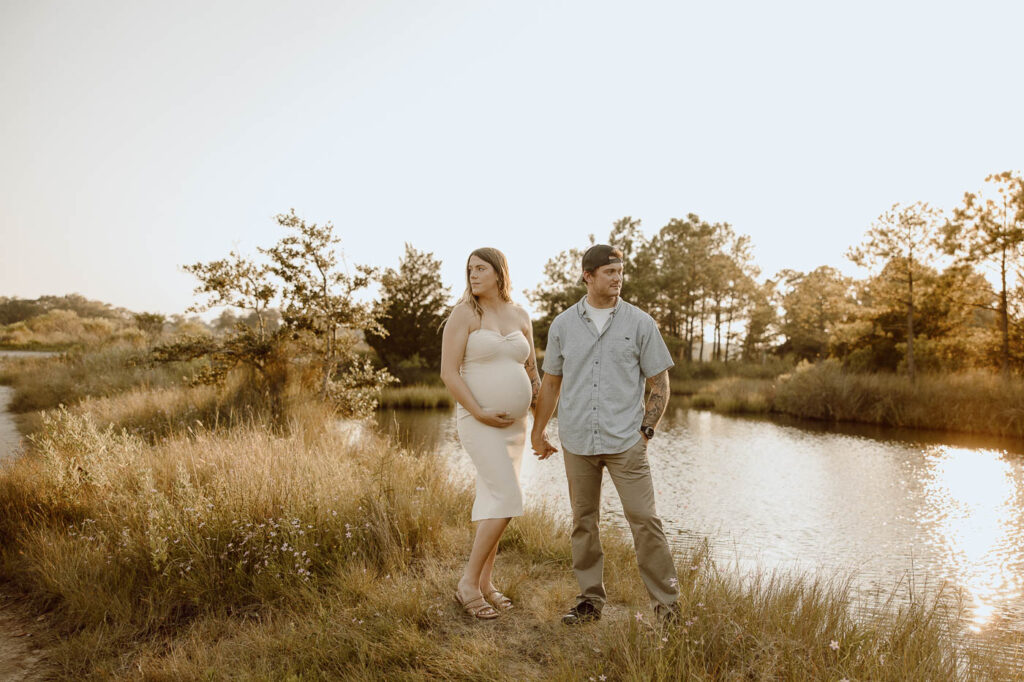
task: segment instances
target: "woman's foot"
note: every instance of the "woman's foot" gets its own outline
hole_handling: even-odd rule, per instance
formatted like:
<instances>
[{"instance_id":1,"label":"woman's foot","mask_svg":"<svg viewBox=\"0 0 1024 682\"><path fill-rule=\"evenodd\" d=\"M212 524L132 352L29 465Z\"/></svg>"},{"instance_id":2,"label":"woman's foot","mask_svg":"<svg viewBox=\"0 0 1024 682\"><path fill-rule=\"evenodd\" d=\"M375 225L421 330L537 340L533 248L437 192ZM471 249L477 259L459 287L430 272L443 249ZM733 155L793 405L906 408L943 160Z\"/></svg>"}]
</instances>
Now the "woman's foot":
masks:
<instances>
[{"instance_id":1,"label":"woman's foot","mask_svg":"<svg viewBox=\"0 0 1024 682\"><path fill-rule=\"evenodd\" d=\"M480 590L487 601L499 611L506 611L511 610L514 606L513 601L492 585L489 588Z\"/></svg>"},{"instance_id":2,"label":"woman's foot","mask_svg":"<svg viewBox=\"0 0 1024 682\"><path fill-rule=\"evenodd\" d=\"M461 580L458 584L455 596L456 601L460 604L465 613L477 619L486 620L497 618L499 615L495 608L485 600L478 587L475 588Z\"/></svg>"}]
</instances>

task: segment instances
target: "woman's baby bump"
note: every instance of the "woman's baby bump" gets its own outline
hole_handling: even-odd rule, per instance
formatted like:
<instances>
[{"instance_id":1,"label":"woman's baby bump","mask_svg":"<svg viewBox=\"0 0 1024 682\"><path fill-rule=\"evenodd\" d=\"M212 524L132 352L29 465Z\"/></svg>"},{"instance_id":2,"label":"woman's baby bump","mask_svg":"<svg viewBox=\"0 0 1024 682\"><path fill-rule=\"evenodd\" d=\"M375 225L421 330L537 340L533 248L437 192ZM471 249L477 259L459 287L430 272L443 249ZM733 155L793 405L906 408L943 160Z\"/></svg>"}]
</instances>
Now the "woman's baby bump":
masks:
<instances>
[{"instance_id":1,"label":"woman's baby bump","mask_svg":"<svg viewBox=\"0 0 1024 682\"><path fill-rule=\"evenodd\" d=\"M510 417L517 419L526 415L532 400L532 385L523 365L511 359L494 359L489 362L464 366L462 376L474 397L481 407L500 410L508 412Z\"/></svg>"}]
</instances>

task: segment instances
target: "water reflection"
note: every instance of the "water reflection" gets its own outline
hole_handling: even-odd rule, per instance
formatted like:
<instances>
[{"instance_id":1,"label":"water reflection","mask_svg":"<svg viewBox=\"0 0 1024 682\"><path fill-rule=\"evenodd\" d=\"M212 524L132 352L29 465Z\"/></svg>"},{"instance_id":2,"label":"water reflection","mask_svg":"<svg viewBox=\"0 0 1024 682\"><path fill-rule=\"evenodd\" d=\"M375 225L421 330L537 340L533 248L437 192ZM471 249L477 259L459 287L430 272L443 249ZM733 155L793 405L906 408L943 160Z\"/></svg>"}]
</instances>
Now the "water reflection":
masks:
<instances>
[{"instance_id":1,"label":"water reflection","mask_svg":"<svg viewBox=\"0 0 1024 682\"><path fill-rule=\"evenodd\" d=\"M1020 563L1023 501L1021 467L1002 452L938 446L927 450L928 469L925 473L924 488L927 503L921 509L921 521L932 533L933 543L942 553L948 577L964 589L969 600L969 615L972 630L977 632L1021 598Z\"/></svg>"},{"instance_id":2,"label":"water reflection","mask_svg":"<svg viewBox=\"0 0 1024 682\"><path fill-rule=\"evenodd\" d=\"M875 595L888 596L901 581L936 589L945 581L963 591L970 625L975 631L1007 631L1024 627L1024 589L1024 460L1006 440L953 436L944 444L942 434L860 427L833 427L733 418L701 411L671 409L649 449L660 513L672 543L681 550L708 538L717 557L746 569L754 567L854 575L854 587L867 605ZM381 414L380 423L426 447L440 449L455 470L470 476L472 466L458 444L452 412ZM560 452L544 463L525 455L522 478L527 500L544 503L554 514L570 514ZM627 528L614 488L607 480L602 499L602 523Z\"/></svg>"}]
</instances>

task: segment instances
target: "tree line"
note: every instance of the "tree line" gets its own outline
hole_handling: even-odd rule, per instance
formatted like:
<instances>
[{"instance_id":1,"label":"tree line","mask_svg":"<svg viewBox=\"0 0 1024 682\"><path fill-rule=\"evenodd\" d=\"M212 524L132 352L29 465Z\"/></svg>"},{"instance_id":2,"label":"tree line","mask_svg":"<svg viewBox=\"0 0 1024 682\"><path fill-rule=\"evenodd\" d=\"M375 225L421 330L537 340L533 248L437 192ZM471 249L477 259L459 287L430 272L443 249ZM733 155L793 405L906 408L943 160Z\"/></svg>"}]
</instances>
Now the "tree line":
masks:
<instances>
[{"instance_id":1,"label":"tree line","mask_svg":"<svg viewBox=\"0 0 1024 682\"><path fill-rule=\"evenodd\" d=\"M1005 374L1024 369L1024 181L1016 171L988 175L981 190L965 193L961 204L947 215L921 202L895 205L881 213L847 254L852 262L870 269L870 276L862 280L844 276L835 267L823 266L806 273L787 269L763 280L752 258L750 236L738 234L728 223L711 223L694 214L672 219L649 239L641 232L639 221L627 216L614 223L606 242L623 247L627 277L624 297L653 314L680 363L760 361L770 354L811 361L832 357L853 371L954 371L972 368L998 368ZM552 318L584 294L578 271L582 250L571 249L547 261L544 282L527 294L541 315L535 329L542 342Z\"/></svg>"},{"instance_id":2,"label":"tree line","mask_svg":"<svg viewBox=\"0 0 1024 682\"><path fill-rule=\"evenodd\" d=\"M847 254L851 261L870 269L870 276L856 280L825 264L807 273L787 269L764 279L753 259L751 239L724 222L709 222L692 213L671 220L649 238L629 215L614 223L606 241L623 249L626 275L625 298L653 314L679 364L765 362L769 355L808 361L835 358L851 371L955 371L974 368L998 368L1005 374L1024 369L1024 180L1018 172L989 175L982 189L965 193L962 203L947 215L921 202L898 204L881 213ZM408 244L397 268L343 267L335 228L304 221L292 211L275 217L286 236L251 255L232 252L223 259L184 266L198 281L192 314L225 308L210 324L194 317L131 313L76 297L32 302L0 298L0 313L22 325L26 314L66 303L68 308L129 320L149 338L159 338L170 325L176 338L157 346L153 357L163 361L208 357L209 367L199 380L219 381L237 366L249 368L269 393L280 394L296 375L323 399L337 401L348 414L364 413L379 387L398 378L404 383L434 380L440 361L440 330L451 308L452 291L441 283L441 260ZM583 249L568 249L546 262L543 281L526 294L539 316L534 325L538 348L543 348L552 319L586 294L578 272ZM380 285L377 299L363 302L357 294L374 284Z\"/></svg>"}]
</instances>

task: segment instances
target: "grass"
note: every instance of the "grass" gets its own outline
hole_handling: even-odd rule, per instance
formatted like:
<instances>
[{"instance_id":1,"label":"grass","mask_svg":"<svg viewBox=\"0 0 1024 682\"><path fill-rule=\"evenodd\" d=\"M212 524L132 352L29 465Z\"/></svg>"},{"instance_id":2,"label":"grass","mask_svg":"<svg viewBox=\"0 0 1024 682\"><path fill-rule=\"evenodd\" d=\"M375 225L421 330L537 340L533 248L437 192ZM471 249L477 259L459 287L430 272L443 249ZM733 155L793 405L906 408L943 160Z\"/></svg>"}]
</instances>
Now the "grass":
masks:
<instances>
[{"instance_id":1,"label":"grass","mask_svg":"<svg viewBox=\"0 0 1024 682\"><path fill-rule=\"evenodd\" d=\"M6 358L0 361L0 383L12 386L16 391L9 409L16 413L53 409L61 405L73 405L87 397L104 397L118 395L129 389L139 387L153 388L179 386L194 372L193 365L186 363L174 363L162 365L149 365L145 351L127 348L110 347L102 350L70 352L59 357L26 357Z\"/></svg>"},{"instance_id":2,"label":"grass","mask_svg":"<svg viewBox=\"0 0 1024 682\"><path fill-rule=\"evenodd\" d=\"M382 390L377 409L425 409L452 408L456 404L445 386L417 385L394 387L387 387Z\"/></svg>"},{"instance_id":3,"label":"grass","mask_svg":"<svg viewBox=\"0 0 1024 682\"><path fill-rule=\"evenodd\" d=\"M772 381L768 379L746 379L738 377L729 377L716 380L705 386L690 399L690 406L699 409L709 409L728 414L760 414L769 412L771 408L771 395Z\"/></svg>"},{"instance_id":4,"label":"grass","mask_svg":"<svg viewBox=\"0 0 1024 682\"><path fill-rule=\"evenodd\" d=\"M972 372L948 375L920 375L916 382L903 375L880 374L872 375L844 373L835 362L824 362L794 373L776 382L772 396L773 411L811 419L860 422L890 426L979 433L1024 438L1024 383L1018 377L1006 380L987 372Z\"/></svg>"},{"instance_id":5,"label":"grass","mask_svg":"<svg viewBox=\"0 0 1024 682\"><path fill-rule=\"evenodd\" d=\"M838 679L1020 679L1020 640L999 642L1001 657L961 636L956 599L942 596L893 602L856 614L846 582L770 572L746 574L716 564L702 547L677 558L684 623L673 631L654 626L628 538L608 529L604 536L609 604L601 622L574 630L556 622L577 591L570 567L568 529L544 509L533 508L510 525L500 549L495 580L517 602L517 610L490 624L463 617L450 595L470 545L471 484L452 479L437 452L404 450L359 423L337 424L321 407L293 402L286 430L267 429L256 411L221 428L198 425L183 406L211 399L202 388L154 388L80 400L76 408L50 411L41 419L27 455L0 470L0 576L54 626L56 662L62 679L497 679L613 680ZM165 399L165 435L153 441L120 427L145 421Z\"/></svg>"},{"instance_id":6,"label":"grass","mask_svg":"<svg viewBox=\"0 0 1024 682\"><path fill-rule=\"evenodd\" d=\"M403 451L356 424L334 429L312 410L285 435L274 435L257 423L220 432L193 429L155 445L62 409L49 417L33 441L33 452L0 475L0 537L3 575L58 626L57 662L65 679L147 678L352 679L583 679L605 675L612 679L1000 679L1010 668L970 646L959 654L950 627L956 613L941 599L860 619L851 615L846 584L768 573L746 578L716 566L702 550L679 558L684 625L670 632L654 627L628 542L622 536L607 532L606 578L612 600L605 619L591 628L566 629L556 621L573 596L567 529L538 508L512 523L499 553L498 580L520 608L497 623L475 623L462 616L450 596L469 544L470 486L452 480L434 454Z\"/></svg>"},{"instance_id":7,"label":"grass","mask_svg":"<svg viewBox=\"0 0 1024 682\"><path fill-rule=\"evenodd\" d=\"M906 375L846 373L836 362L826 361L813 365L806 365L775 379L730 377L720 378L694 388L689 399L689 407L733 414L757 414L774 413L815 420L864 423L884 426L932 429L1024 438L1024 382L1019 378L1003 379L997 375L980 371L938 375L921 375L913 382Z\"/></svg>"}]
</instances>

